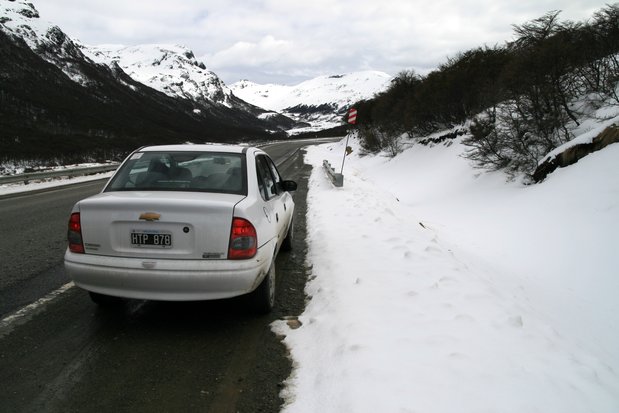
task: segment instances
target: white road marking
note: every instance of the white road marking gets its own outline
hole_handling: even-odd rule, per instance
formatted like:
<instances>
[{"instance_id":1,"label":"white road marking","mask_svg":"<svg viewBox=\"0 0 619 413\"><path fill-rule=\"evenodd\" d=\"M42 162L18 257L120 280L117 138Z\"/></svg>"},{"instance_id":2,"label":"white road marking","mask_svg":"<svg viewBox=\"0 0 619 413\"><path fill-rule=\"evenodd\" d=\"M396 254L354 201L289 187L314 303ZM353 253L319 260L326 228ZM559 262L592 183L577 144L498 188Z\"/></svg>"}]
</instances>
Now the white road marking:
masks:
<instances>
[{"instance_id":1,"label":"white road marking","mask_svg":"<svg viewBox=\"0 0 619 413\"><path fill-rule=\"evenodd\" d=\"M4 318L0 322L0 339L10 332L16 324L30 319L34 314L38 313L42 306L52 301L65 292L74 287L74 282L70 282L49 293L45 296L30 304L23 307Z\"/></svg>"}]
</instances>

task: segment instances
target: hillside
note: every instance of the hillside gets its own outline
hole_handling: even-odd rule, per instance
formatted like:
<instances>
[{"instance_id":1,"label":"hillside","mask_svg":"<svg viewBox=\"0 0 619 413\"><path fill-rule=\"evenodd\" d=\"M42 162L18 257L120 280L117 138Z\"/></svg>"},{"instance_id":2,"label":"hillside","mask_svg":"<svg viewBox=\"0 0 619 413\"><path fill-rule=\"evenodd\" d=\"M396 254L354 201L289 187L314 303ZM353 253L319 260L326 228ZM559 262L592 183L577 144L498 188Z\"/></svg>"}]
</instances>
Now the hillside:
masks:
<instances>
[{"instance_id":1,"label":"hillside","mask_svg":"<svg viewBox=\"0 0 619 413\"><path fill-rule=\"evenodd\" d=\"M284 413L407 411L442 413L504 412L610 413L619 411L619 284L617 280L619 233L619 143L581 159L576 165L556 171L537 186L507 181L503 171L482 173L461 155L466 151L462 136L432 146L407 143L396 157L365 153L355 135L347 142L353 149L344 166L344 188L334 188L321 168L324 158L339 170L346 141L309 148L306 160L314 168L309 182L307 227L310 280L306 288L309 303L297 320L276 321L274 329L290 350L295 367L284 388ZM598 131L606 127L601 123L587 125ZM424 138L436 139L448 131ZM618 117L619 109L608 108Z\"/></svg>"},{"instance_id":2,"label":"hillside","mask_svg":"<svg viewBox=\"0 0 619 413\"><path fill-rule=\"evenodd\" d=\"M235 96L227 85L213 72L207 69L204 63L197 60L191 50L182 45L170 45L153 44L124 47L117 45L80 46L84 54L96 62L112 67L117 65L134 80L161 92L171 97L188 100L194 103L199 110L207 110L221 106L251 116L246 121L256 123L256 117L264 122L262 127L276 131L289 129L296 126L296 122L285 116L248 103Z\"/></svg>"},{"instance_id":3,"label":"hillside","mask_svg":"<svg viewBox=\"0 0 619 413\"><path fill-rule=\"evenodd\" d=\"M307 123L311 126L303 131L331 128L342 124L342 117L352 104L360 100L368 99L385 90L390 85L391 77L385 73L374 71L364 71L338 75L317 77L293 86L270 84L261 85L245 80L235 83L230 87L234 94L246 101L258 106L281 113L298 121Z\"/></svg>"},{"instance_id":4,"label":"hillside","mask_svg":"<svg viewBox=\"0 0 619 413\"><path fill-rule=\"evenodd\" d=\"M98 64L84 54L81 46L64 34L60 28L42 19L32 4L22 1L0 0L0 74L0 151L3 160L36 159L57 159L60 163L95 158L113 158L144 144L196 141L221 141L232 142L254 139L267 139L277 136L267 131L281 129L277 123L258 118L254 107L250 110L217 102L199 102L161 92L135 80L114 63L107 65Z\"/></svg>"},{"instance_id":5,"label":"hillside","mask_svg":"<svg viewBox=\"0 0 619 413\"><path fill-rule=\"evenodd\" d=\"M484 46L458 53L436 69L423 76L412 71L399 73L385 92L372 99L356 104L358 110L357 125L365 149L371 153L387 149L393 154L398 153L398 142L402 137L423 140L428 134L452 129L451 138L464 134L468 137L462 142L468 149L464 155L480 169L504 171L514 178L523 174L532 181L539 182L547 175L536 170L545 157L557 148L573 140L598 108L619 104L618 84L619 68L619 3L607 5L594 13L591 18L581 22L562 21L559 11L552 11L534 20L513 26L514 38L502 45ZM612 136L601 141L613 142ZM591 149L601 145L595 142ZM586 150L582 145L577 151Z\"/></svg>"}]
</instances>

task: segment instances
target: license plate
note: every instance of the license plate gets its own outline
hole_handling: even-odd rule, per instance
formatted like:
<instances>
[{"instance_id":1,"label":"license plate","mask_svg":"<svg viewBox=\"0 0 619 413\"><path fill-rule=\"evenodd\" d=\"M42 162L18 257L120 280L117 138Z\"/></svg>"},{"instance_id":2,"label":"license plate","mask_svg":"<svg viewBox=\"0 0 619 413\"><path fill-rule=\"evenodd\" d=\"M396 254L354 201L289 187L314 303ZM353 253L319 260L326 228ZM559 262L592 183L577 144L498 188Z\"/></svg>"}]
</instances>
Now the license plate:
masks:
<instances>
[{"instance_id":1,"label":"license plate","mask_svg":"<svg viewBox=\"0 0 619 413\"><path fill-rule=\"evenodd\" d=\"M166 232L154 231L132 231L130 235L130 242L133 247L147 247L170 248L172 247L172 237L171 233Z\"/></svg>"}]
</instances>

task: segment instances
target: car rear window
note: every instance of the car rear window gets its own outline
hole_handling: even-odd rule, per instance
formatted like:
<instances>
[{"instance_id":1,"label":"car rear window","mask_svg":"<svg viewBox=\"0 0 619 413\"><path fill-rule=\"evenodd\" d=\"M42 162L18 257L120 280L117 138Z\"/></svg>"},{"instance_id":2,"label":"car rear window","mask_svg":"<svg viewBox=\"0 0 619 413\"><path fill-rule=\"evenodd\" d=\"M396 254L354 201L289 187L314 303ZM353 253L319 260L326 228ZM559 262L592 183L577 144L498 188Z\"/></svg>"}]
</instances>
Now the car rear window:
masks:
<instances>
[{"instance_id":1,"label":"car rear window","mask_svg":"<svg viewBox=\"0 0 619 413\"><path fill-rule=\"evenodd\" d=\"M134 191L138 190L185 191L227 193L243 195L247 195L247 183L245 165L245 155L236 153L202 152L136 152L123 164L108 185L105 191Z\"/></svg>"}]
</instances>

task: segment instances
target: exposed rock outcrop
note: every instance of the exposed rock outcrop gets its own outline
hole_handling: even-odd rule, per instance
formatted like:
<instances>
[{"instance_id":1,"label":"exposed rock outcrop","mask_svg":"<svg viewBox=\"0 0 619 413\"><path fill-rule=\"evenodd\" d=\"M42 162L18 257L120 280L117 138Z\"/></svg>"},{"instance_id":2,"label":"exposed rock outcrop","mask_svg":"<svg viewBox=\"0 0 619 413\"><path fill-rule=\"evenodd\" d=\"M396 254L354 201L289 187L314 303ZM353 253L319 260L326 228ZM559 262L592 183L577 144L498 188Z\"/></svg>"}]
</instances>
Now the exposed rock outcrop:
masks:
<instances>
[{"instance_id":1,"label":"exposed rock outcrop","mask_svg":"<svg viewBox=\"0 0 619 413\"><path fill-rule=\"evenodd\" d=\"M591 153L599 150L613 143L619 143L619 125L615 124L607 128L589 143L578 144L570 147L555 156L548 158L537 167L532 177L536 183L543 180L556 169L574 164L580 159Z\"/></svg>"}]
</instances>

